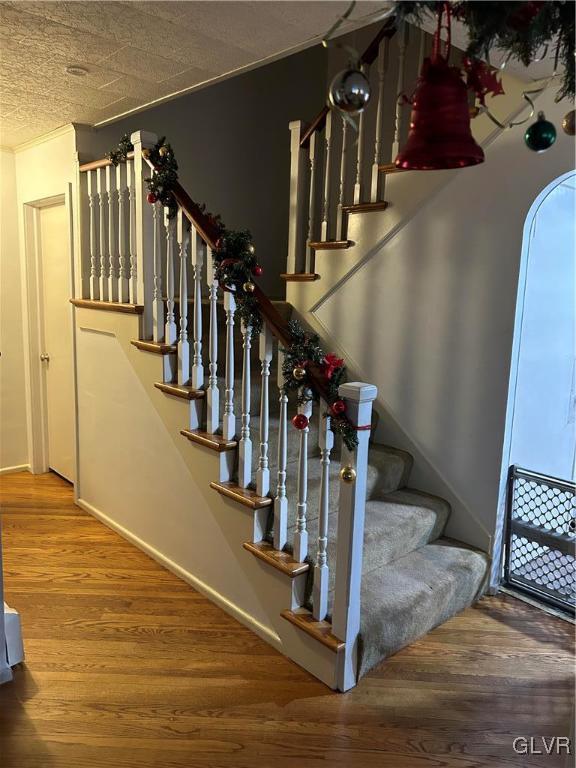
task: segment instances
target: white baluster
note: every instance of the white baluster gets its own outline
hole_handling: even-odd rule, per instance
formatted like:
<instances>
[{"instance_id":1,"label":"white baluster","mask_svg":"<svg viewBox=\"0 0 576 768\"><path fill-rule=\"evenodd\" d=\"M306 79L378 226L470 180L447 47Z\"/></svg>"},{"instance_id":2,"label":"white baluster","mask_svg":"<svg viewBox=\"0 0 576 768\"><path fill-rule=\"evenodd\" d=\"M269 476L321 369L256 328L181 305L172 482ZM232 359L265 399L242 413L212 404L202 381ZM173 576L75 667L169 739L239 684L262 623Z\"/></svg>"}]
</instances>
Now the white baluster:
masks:
<instances>
[{"instance_id":1,"label":"white baluster","mask_svg":"<svg viewBox=\"0 0 576 768\"><path fill-rule=\"evenodd\" d=\"M363 202L364 194L364 166L366 150L366 110L363 110L360 114L358 122L358 135L357 148L356 171L356 176L354 188L354 205ZM369 77L369 67L364 64L360 67L368 79Z\"/></svg>"},{"instance_id":2,"label":"white baluster","mask_svg":"<svg viewBox=\"0 0 576 768\"><path fill-rule=\"evenodd\" d=\"M188 277L187 273L188 261L188 251L190 236L188 223L180 208L177 214L176 223L180 270L179 289L180 320L178 340L178 384L183 385L188 385L190 381L190 349L188 337Z\"/></svg>"},{"instance_id":3,"label":"white baluster","mask_svg":"<svg viewBox=\"0 0 576 768\"><path fill-rule=\"evenodd\" d=\"M135 305L137 302L137 248L136 225L136 197L134 176L135 174L133 160L128 160L126 164L127 172L128 194L128 200L129 210L128 214L129 228L129 252L128 275L129 301Z\"/></svg>"},{"instance_id":4,"label":"white baluster","mask_svg":"<svg viewBox=\"0 0 576 768\"><path fill-rule=\"evenodd\" d=\"M108 274L109 264L107 251L108 251L107 215L108 207L105 167L97 170L98 184L99 220L99 253L100 261L99 284L99 297L101 301L109 301L108 286Z\"/></svg>"},{"instance_id":5,"label":"white baluster","mask_svg":"<svg viewBox=\"0 0 576 768\"><path fill-rule=\"evenodd\" d=\"M256 483L257 493L261 496L267 496L270 490L270 477L268 451L269 447L269 387L270 367L273 345L272 334L268 326L264 323L259 342L259 358L261 362L261 392L260 415L260 433L259 460Z\"/></svg>"},{"instance_id":6,"label":"white baluster","mask_svg":"<svg viewBox=\"0 0 576 768\"><path fill-rule=\"evenodd\" d=\"M336 240L341 240L345 238L347 233L345 214L343 212L343 207L345 203L346 182L348 131L347 132L348 124L346 120L342 118L342 145L340 166L339 187L339 192L336 229Z\"/></svg>"},{"instance_id":7,"label":"white baluster","mask_svg":"<svg viewBox=\"0 0 576 768\"><path fill-rule=\"evenodd\" d=\"M330 239L331 230L330 209L330 204L332 156L332 124L333 114L331 110L326 117L325 132L324 143L325 141L325 157L324 182L321 233L321 240L325 241Z\"/></svg>"},{"instance_id":8,"label":"white baluster","mask_svg":"<svg viewBox=\"0 0 576 768\"><path fill-rule=\"evenodd\" d=\"M202 360L202 274L205 246L199 235L193 230L191 233L191 254L194 300L193 311L193 359L191 383L192 388L196 389L200 389L204 387L204 368Z\"/></svg>"},{"instance_id":9,"label":"white baluster","mask_svg":"<svg viewBox=\"0 0 576 768\"><path fill-rule=\"evenodd\" d=\"M252 471L252 444L250 430L251 380L250 361L251 339L251 327L242 322L243 348L243 364L242 387L241 410L241 436L239 444L239 452L238 483L240 487L245 488L250 484Z\"/></svg>"},{"instance_id":10,"label":"white baluster","mask_svg":"<svg viewBox=\"0 0 576 768\"><path fill-rule=\"evenodd\" d=\"M384 88L389 56L389 40L385 39L380 46L378 56L378 85L376 126L374 156L374 161L372 167L371 192L371 202L383 201L385 176L378 168L383 162L383 143L382 138L384 119Z\"/></svg>"},{"instance_id":11,"label":"white baluster","mask_svg":"<svg viewBox=\"0 0 576 768\"><path fill-rule=\"evenodd\" d=\"M309 151L309 166L310 170L309 177L310 184L309 189L308 235L308 243L306 251L305 268L305 272L309 273L313 271L314 257L314 251L310 248L309 243L315 241L316 221L316 195L317 173L317 158L318 132L314 132L310 138Z\"/></svg>"},{"instance_id":12,"label":"white baluster","mask_svg":"<svg viewBox=\"0 0 576 768\"><path fill-rule=\"evenodd\" d=\"M313 614L315 619L319 621L327 616L328 606L329 566L327 560L328 524L329 520L329 482L330 456L334 441L334 435L330 428L330 417L323 413L326 407L326 403L321 403L320 416L319 443L321 454L321 478L318 543L316 563L314 569L313 594Z\"/></svg>"},{"instance_id":13,"label":"white baluster","mask_svg":"<svg viewBox=\"0 0 576 768\"><path fill-rule=\"evenodd\" d=\"M99 265L98 228L98 221L99 207L97 187L97 171L87 171L88 179L89 222L90 240L90 299L94 300L100 298L99 289Z\"/></svg>"},{"instance_id":14,"label":"white baluster","mask_svg":"<svg viewBox=\"0 0 576 768\"><path fill-rule=\"evenodd\" d=\"M288 398L284 391L284 377L282 372L284 355L279 348L278 356L279 415L277 489L276 497L274 501L274 547L278 550L283 550L287 541L287 531L288 501L286 493L287 442L288 434L287 414L288 410Z\"/></svg>"},{"instance_id":15,"label":"white baluster","mask_svg":"<svg viewBox=\"0 0 576 768\"><path fill-rule=\"evenodd\" d=\"M354 450L349 450L343 443L341 458L342 468L347 470L348 478L341 477L338 518L334 603L331 632L345 643L344 658L338 672L338 689L344 692L355 685L358 665L358 637L360 626L360 599L367 477L369 430L364 428L371 423L372 403L378 392L373 385L355 382L339 386L339 397L345 400L347 416L352 424L358 425L357 435L358 445Z\"/></svg>"},{"instance_id":16,"label":"white baluster","mask_svg":"<svg viewBox=\"0 0 576 768\"><path fill-rule=\"evenodd\" d=\"M236 304L234 296L230 291L224 291L224 307L226 318L226 359L225 382L225 401L222 431L224 439L230 440L234 439L236 432L236 417L234 411L234 316L236 308Z\"/></svg>"},{"instance_id":17,"label":"white baluster","mask_svg":"<svg viewBox=\"0 0 576 768\"><path fill-rule=\"evenodd\" d=\"M117 205L116 174L116 169L111 164L105 168L106 178L106 186L108 194L108 251L109 257L108 280L108 293L109 301L118 302L118 261L116 228L116 219L118 210Z\"/></svg>"},{"instance_id":18,"label":"white baluster","mask_svg":"<svg viewBox=\"0 0 576 768\"><path fill-rule=\"evenodd\" d=\"M129 226L129 210L127 206L127 175L128 169L126 163L119 163L116 167L116 186L118 198L118 239L117 243L118 263L118 300L122 303L126 303L130 301L129 290L129 282L128 247L127 249Z\"/></svg>"},{"instance_id":19,"label":"white baluster","mask_svg":"<svg viewBox=\"0 0 576 768\"><path fill-rule=\"evenodd\" d=\"M397 95L394 120L394 126L392 152L392 160L396 157L399 151L403 133L403 122L404 108L401 99L405 86L405 67L406 51L408 43L408 25L404 21L398 37L399 43L398 66Z\"/></svg>"},{"instance_id":20,"label":"white baluster","mask_svg":"<svg viewBox=\"0 0 576 768\"><path fill-rule=\"evenodd\" d=\"M308 550L307 510L308 476L308 439L309 429L307 425L300 433L299 458L297 492L297 512L296 531L294 535L294 559L299 562L303 562L307 558ZM312 416L312 401L308 400L298 407L298 413L305 415L309 421ZM300 388L301 395L305 393L304 389Z\"/></svg>"},{"instance_id":21,"label":"white baluster","mask_svg":"<svg viewBox=\"0 0 576 768\"><path fill-rule=\"evenodd\" d=\"M177 339L177 328L175 320L175 266L174 264L175 218L169 218L169 209L164 207L164 223L166 238L166 290L167 294L165 331L164 336L165 343L170 344L174 344Z\"/></svg>"},{"instance_id":22,"label":"white baluster","mask_svg":"<svg viewBox=\"0 0 576 768\"><path fill-rule=\"evenodd\" d=\"M287 273L294 273L301 271L305 253L305 243L306 229L304 225L304 209L307 204L306 175L306 150L300 147L300 142L302 131L302 121L292 121L289 126L291 136L290 140L291 152L290 179L290 198L288 232L288 246Z\"/></svg>"},{"instance_id":23,"label":"white baluster","mask_svg":"<svg viewBox=\"0 0 576 768\"><path fill-rule=\"evenodd\" d=\"M217 303L218 283L214 278L215 269L211 249L207 248L207 274L209 290L210 323L209 330L209 375L207 395L207 433L216 433L219 427L219 392L217 378L218 336Z\"/></svg>"},{"instance_id":24,"label":"white baluster","mask_svg":"<svg viewBox=\"0 0 576 768\"><path fill-rule=\"evenodd\" d=\"M153 225L153 284L152 299L153 341L160 341L164 339L165 333L165 323L162 278L162 247L163 241L162 232L163 228L162 223L162 206L160 202L156 202L152 205Z\"/></svg>"}]
</instances>

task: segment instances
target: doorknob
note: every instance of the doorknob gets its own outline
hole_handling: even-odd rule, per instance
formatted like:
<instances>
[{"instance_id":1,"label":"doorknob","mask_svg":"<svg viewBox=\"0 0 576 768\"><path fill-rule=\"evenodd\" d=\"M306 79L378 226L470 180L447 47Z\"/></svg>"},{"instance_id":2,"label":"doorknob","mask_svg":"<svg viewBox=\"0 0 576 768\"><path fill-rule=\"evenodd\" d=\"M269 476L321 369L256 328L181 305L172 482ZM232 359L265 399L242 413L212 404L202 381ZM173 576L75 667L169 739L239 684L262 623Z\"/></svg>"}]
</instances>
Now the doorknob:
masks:
<instances>
[{"instance_id":1,"label":"doorknob","mask_svg":"<svg viewBox=\"0 0 576 768\"><path fill-rule=\"evenodd\" d=\"M48 362L50 359L49 355L45 353L42 353L40 356L40 360L46 362Z\"/></svg>"}]
</instances>

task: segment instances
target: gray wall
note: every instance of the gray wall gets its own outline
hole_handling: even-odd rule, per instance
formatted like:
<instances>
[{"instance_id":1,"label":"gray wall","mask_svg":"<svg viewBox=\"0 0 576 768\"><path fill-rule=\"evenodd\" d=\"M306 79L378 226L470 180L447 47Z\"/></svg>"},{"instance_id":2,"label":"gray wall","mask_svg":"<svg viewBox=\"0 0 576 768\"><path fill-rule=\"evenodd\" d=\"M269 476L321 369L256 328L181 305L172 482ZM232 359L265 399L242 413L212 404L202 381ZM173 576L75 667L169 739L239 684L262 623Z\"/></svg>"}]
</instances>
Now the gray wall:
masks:
<instances>
[{"instance_id":1,"label":"gray wall","mask_svg":"<svg viewBox=\"0 0 576 768\"><path fill-rule=\"evenodd\" d=\"M311 120L324 104L327 54L319 45L315 47L144 111L96 130L93 143L94 157L100 156L117 143L123 134L142 129L165 135L174 148L180 168L181 181L196 202L205 202L211 212L219 213L229 228L247 228L251 230L265 274L259 282L272 296L282 297L284 288L278 276L285 269L287 250L289 176L290 151L288 123L295 119Z\"/></svg>"}]
</instances>

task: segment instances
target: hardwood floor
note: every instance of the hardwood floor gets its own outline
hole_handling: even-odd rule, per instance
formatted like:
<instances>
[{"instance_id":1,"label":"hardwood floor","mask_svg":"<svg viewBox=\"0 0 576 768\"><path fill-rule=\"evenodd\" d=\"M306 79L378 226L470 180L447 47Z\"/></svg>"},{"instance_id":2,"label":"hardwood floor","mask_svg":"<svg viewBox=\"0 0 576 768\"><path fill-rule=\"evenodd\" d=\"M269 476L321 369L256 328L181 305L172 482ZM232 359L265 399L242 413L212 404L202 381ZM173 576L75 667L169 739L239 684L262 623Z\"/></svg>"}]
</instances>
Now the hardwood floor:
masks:
<instances>
[{"instance_id":1,"label":"hardwood floor","mask_svg":"<svg viewBox=\"0 0 576 768\"><path fill-rule=\"evenodd\" d=\"M348 694L335 694L184 583L73 504L71 487L55 475L33 476L24 473L0 477L0 500L3 518L6 600L22 613L27 663L15 672L15 681L0 688L0 767L5 768L267 768L330 766L373 768L494 768L565 765L565 757L516 755L511 747L514 737L568 736L573 685L573 626L509 597L487 598L378 667Z\"/></svg>"}]
</instances>

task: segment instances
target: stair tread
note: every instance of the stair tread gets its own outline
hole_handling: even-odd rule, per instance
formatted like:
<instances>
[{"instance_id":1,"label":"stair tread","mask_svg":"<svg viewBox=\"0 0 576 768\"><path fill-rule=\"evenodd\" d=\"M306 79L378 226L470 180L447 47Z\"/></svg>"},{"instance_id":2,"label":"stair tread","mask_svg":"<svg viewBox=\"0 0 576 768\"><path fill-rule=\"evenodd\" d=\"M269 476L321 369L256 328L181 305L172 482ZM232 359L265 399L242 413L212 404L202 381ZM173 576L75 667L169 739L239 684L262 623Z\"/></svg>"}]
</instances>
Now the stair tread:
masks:
<instances>
[{"instance_id":1,"label":"stair tread","mask_svg":"<svg viewBox=\"0 0 576 768\"><path fill-rule=\"evenodd\" d=\"M144 309L143 305L127 303L85 299L70 299L70 303L79 308L95 309L105 311L111 311L132 314L142 314Z\"/></svg>"},{"instance_id":2,"label":"stair tread","mask_svg":"<svg viewBox=\"0 0 576 768\"><path fill-rule=\"evenodd\" d=\"M277 550L269 543L265 541L255 543L251 542L247 542L243 544L244 549L250 552L273 567L291 577L306 573L309 569L309 564L306 562L299 562L293 559L289 553Z\"/></svg>"},{"instance_id":3,"label":"stair tread","mask_svg":"<svg viewBox=\"0 0 576 768\"><path fill-rule=\"evenodd\" d=\"M157 342L150 340L132 340L131 343L136 347L141 350L159 354L177 354L177 344L167 344L163 342Z\"/></svg>"},{"instance_id":4,"label":"stair tread","mask_svg":"<svg viewBox=\"0 0 576 768\"><path fill-rule=\"evenodd\" d=\"M320 279L320 275L316 273L281 273L280 277L287 282L312 282Z\"/></svg>"},{"instance_id":5,"label":"stair tread","mask_svg":"<svg viewBox=\"0 0 576 768\"><path fill-rule=\"evenodd\" d=\"M400 172L406 172L406 169L396 167L395 163L389 163L385 164L382 164L378 166L379 171L388 174Z\"/></svg>"},{"instance_id":6,"label":"stair tread","mask_svg":"<svg viewBox=\"0 0 576 768\"><path fill-rule=\"evenodd\" d=\"M309 241L308 246L314 250L333 250L346 249L352 246L353 242L350 240L330 240L326 241Z\"/></svg>"},{"instance_id":7,"label":"stair tread","mask_svg":"<svg viewBox=\"0 0 576 768\"><path fill-rule=\"evenodd\" d=\"M385 201L379 201L375 202L367 202L342 206L342 211L349 214L366 212L381 211L385 210L389 207L389 203Z\"/></svg>"},{"instance_id":8,"label":"stair tread","mask_svg":"<svg viewBox=\"0 0 576 768\"><path fill-rule=\"evenodd\" d=\"M360 675L364 674L381 660L411 643L473 603L483 589L488 570L488 555L445 538L422 547L385 566L363 574L361 592L361 650Z\"/></svg>"},{"instance_id":9,"label":"stair tread","mask_svg":"<svg viewBox=\"0 0 576 768\"><path fill-rule=\"evenodd\" d=\"M199 430L180 429L180 434L192 441L216 451L217 452L222 452L236 449L238 441L225 439L222 435L209 433Z\"/></svg>"},{"instance_id":10,"label":"stair tread","mask_svg":"<svg viewBox=\"0 0 576 768\"><path fill-rule=\"evenodd\" d=\"M288 610L284 610L280 613L282 617L321 643L336 654L345 648L345 643L332 634L332 627L329 621L316 621L311 613L307 609L299 608L294 611Z\"/></svg>"},{"instance_id":11,"label":"stair tread","mask_svg":"<svg viewBox=\"0 0 576 768\"><path fill-rule=\"evenodd\" d=\"M267 496L260 496L255 490L248 488L243 488L232 482L218 482L214 481L210 483L210 487L222 494L231 498L244 505L254 509L258 509L272 505L272 498Z\"/></svg>"},{"instance_id":12,"label":"stair tread","mask_svg":"<svg viewBox=\"0 0 576 768\"><path fill-rule=\"evenodd\" d=\"M200 399L205 397L205 391L200 389L195 389L189 386L181 385L174 383L156 382L154 386L165 393L171 395L187 400L193 400Z\"/></svg>"}]
</instances>

